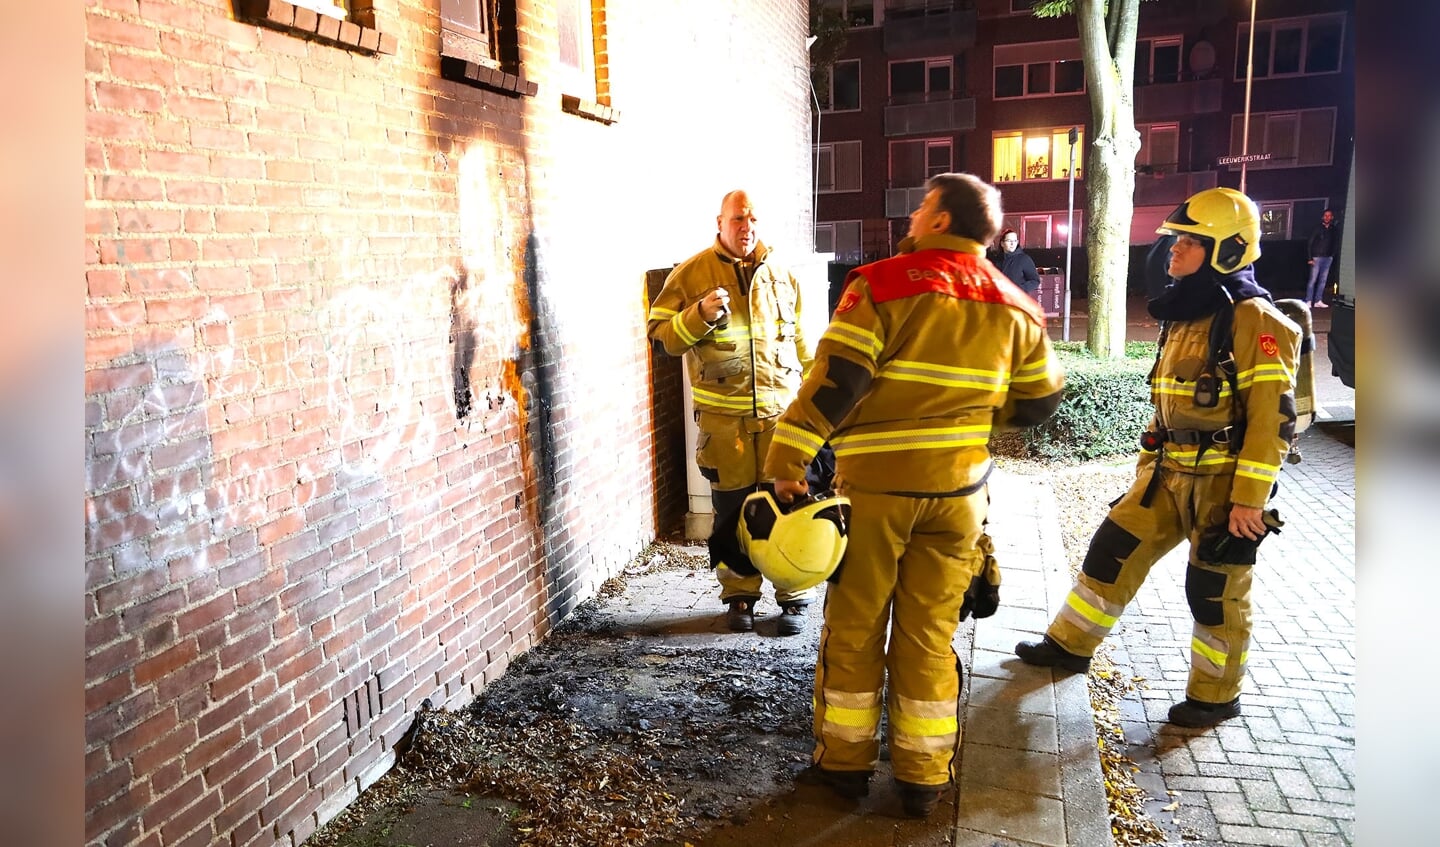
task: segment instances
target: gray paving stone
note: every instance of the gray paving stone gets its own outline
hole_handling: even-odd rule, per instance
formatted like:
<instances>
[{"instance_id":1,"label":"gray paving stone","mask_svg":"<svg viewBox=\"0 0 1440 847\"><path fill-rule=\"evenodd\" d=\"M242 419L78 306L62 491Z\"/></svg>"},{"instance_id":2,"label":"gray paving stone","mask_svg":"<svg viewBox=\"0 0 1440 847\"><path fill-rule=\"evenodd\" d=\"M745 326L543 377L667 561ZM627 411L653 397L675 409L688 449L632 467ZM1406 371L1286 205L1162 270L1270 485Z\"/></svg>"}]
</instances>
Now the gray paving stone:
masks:
<instances>
[{"instance_id":1,"label":"gray paving stone","mask_svg":"<svg viewBox=\"0 0 1440 847\"><path fill-rule=\"evenodd\" d=\"M1053 755L1059 753L1056 721L1053 716L998 708L992 708L973 705L966 710L964 732L967 745L972 741L976 741L1021 750L1046 753ZM966 751L968 757L969 751L968 745Z\"/></svg>"},{"instance_id":2,"label":"gray paving stone","mask_svg":"<svg viewBox=\"0 0 1440 847\"><path fill-rule=\"evenodd\" d=\"M1219 836L1227 844L1263 845L1261 847L1304 847L1304 842L1300 833L1292 830L1243 826L1220 823L1219 828Z\"/></svg>"},{"instance_id":3,"label":"gray paving stone","mask_svg":"<svg viewBox=\"0 0 1440 847\"><path fill-rule=\"evenodd\" d=\"M969 786L962 785L959 797L959 828L988 833L1050 847L1066 847L1065 820L1065 806L1060 800L1050 797L1022 793L984 785L974 784Z\"/></svg>"},{"instance_id":4,"label":"gray paving stone","mask_svg":"<svg viewBox=\"0 0 1440 847\"><path fill-rule=\"evenodd\" d=\"M1267 778L1241 779L1240 786L1248 807L1253 810L1278 812L1293 811L1286 802L1279 787ZM1261 769L1261 773L1269 774Z\"/></svg>"},{"instance_id":5,"label":"gray paving stone","mask_svg":"<svg viewBox=\"0 0 1440 847\"><path fill-rule=\"evenodd\" d=\"M1236 824L1250 826L1256 823L1247 802L1247 798L1244 794L1236 793L1205 792L1205 796L1209 807L1216 820L1221 824Z\"/></svg>"}]
</instances>

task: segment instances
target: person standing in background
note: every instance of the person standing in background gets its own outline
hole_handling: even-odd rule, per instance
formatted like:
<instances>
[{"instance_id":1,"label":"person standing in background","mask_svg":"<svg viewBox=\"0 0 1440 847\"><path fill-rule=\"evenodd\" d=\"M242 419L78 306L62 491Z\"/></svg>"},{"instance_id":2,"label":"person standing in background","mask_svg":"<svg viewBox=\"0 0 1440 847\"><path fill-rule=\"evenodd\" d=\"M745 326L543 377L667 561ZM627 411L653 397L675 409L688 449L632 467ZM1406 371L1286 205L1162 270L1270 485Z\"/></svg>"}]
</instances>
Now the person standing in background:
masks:
<instances>
[{"instance_id":1,"label":"person standing in background","mask_svg":"<svg viewBox=\"0 0 1440 847\"><path fill-rule=\"evenodd\" d=\"M1001 236L1001 251L995 256L994 263L1005 275L1028 295L1038 302L1040 281L1036 264L1033 260L1019 245L1018 235L1014 229L1006 229Z\"/></svg>"},{"instance_id":2,"label":"person standing in background","mask_svg":"<svg viewBox=\"0 0 1440 847\"><path fill-rule=\"evenodd\" d=\"M1322 298L1328 282L1330 268L1339 246L1339 230L1334 225L1335 217L1332 210L1326 209L1322 215L1321 223L1311 235L1308 241L1308 249L1310 273L1306 296L1306 301L1312 309L1329 308Z\"/></svg>"}]
</instances>

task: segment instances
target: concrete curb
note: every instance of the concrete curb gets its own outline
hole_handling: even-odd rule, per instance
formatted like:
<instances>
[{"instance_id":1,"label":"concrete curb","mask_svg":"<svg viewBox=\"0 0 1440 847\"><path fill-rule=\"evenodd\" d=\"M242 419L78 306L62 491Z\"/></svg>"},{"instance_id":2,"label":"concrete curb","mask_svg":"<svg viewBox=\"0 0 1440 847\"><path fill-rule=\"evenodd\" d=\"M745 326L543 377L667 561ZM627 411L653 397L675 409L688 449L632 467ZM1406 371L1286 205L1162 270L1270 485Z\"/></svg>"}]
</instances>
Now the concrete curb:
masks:
<instances>
[{"instance_id":1,"label":"concrete curb","mask_svg":"<svg viewBox=\"0 0 1440 847\"><path fill-rule=\"evenodd\" d=\"M964 624L970 645L960 775L955 847L1106 847L1113 844L1093 721L1085 677L1027 666L1012 654L1015 641L1038 637L1071 586L1053 491L1044 479L996 472L991 480L991 529L1002 571L1001 608L994 617Z\"/></svg>"}]
</instances>

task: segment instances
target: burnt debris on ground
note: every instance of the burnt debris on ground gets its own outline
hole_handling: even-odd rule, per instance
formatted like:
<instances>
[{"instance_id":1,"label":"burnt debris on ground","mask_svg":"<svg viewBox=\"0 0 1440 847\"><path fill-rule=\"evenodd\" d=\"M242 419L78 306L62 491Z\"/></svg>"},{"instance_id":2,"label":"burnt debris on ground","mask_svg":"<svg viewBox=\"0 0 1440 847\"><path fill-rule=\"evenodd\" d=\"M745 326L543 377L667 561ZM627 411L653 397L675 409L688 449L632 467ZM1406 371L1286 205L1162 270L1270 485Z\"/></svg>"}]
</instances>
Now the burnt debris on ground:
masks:
<instances>
[{"instance_id":1,"label":"burnt debris on ground","mask_svg":"<svg viewBox=\"0 0 1440 847\"><path fill-rule=\"evenodd\" d=\"M537 646L521 657L467 709L453 712L422 707L400 748L397 766L309 843L318 847L365 847L399 842L409 817L427 812L468 820L455 844L554 847L683 843L721 822L741 823L764 798L786 788L809 760L814 644L790 643L781 648L757 638L754 649L725 649L626 631L600 609L603 601L623 593L623 577L613 581ZM708 561L661 541L625 569L629 577L664 569L708 571Z\"/></svg>"}]
</instances>

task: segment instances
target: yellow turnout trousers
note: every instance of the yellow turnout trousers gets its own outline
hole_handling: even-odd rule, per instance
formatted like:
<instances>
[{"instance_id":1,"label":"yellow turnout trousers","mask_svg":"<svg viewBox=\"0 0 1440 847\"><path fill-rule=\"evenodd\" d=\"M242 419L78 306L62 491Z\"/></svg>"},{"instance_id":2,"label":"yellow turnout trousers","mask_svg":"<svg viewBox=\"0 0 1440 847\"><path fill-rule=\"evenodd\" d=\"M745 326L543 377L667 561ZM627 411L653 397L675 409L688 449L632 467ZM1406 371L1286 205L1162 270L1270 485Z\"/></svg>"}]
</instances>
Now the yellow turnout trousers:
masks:
<instances>
[{"instance_id":1,"label":"yellow turnout trousers","mask_svg":"<svg viewBox=\"0 0 1440 847\"><path fill-rule=\"evenodd\" d=\"M983 566L983 553L976 548L989 502L985 488L964 497L909 497L845 490L854 510L847 551L836 582L827 588L814 694L815 762L827 771L874 771L879 755L882 693L889 673L888 708L889 746L895 779L923 785L940 785L950 782L960 741L958 698L961 682L960 660L952 645L966 588Z\"/></svg>"},{"instance_id":2,"label":"yellow turnout trousers","mask_svg":"<svg viewBox=\"0 0 1440 847\"><path fill-rule=\"evenodd\" d=\"M1199 536L1209 528L1228 525L1232 474L1197 475L1155 467L1161 478L1149 507L1139 505L1151 477L1153 465L1141 469L1130 489L1116 502L1093 537L1081 572L1046 634L1068 652L1091 657L1136 593L1154 564L1183 540L1191 542L1184 592L1194 620L1187 697L1209 703L1226 703L1239 696L1252 624L1251 611L1252 568L1248 565L1216 565L1200 561L1196 555Z\"/></svg>"}]
</instances>

